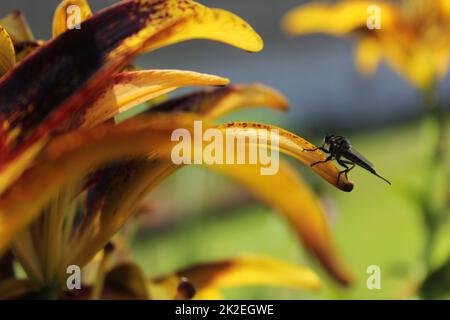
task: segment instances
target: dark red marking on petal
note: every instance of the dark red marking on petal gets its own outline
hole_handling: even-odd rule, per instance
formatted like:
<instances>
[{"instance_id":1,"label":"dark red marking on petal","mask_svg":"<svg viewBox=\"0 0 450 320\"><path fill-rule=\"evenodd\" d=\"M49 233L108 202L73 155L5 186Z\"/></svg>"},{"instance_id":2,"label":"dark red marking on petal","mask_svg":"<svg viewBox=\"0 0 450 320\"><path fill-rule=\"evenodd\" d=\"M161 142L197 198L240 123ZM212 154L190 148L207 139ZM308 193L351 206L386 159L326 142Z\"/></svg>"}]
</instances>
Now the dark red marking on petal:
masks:
<instances>
[{"instance_id":1,"label":"dark red marking on petal","mask_svg":"<svg viewBox=\"0 0 450 320\"><path fill-rule=\"evenodd\" d=\"M157 105L146 111L146 113L161 112L187 112L202 113L205 107L209 107L214 104L215 101L219 101L229 94L237 90L232 86L225 87L221 87L217 88L198 91L173 99L167 101Z\"/></svg>"}]
</instances>

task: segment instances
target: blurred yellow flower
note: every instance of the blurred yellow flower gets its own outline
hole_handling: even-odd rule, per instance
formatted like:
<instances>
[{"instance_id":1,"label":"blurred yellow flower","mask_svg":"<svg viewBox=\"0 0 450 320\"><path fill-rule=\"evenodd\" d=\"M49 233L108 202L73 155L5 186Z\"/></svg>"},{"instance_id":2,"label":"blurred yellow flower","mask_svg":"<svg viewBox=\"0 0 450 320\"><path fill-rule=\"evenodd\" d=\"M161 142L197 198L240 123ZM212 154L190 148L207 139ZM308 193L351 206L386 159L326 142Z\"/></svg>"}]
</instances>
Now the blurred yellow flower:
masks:
<instances>
[{"instance_id":1,"label":"blurred yellow flower","mask_svg":"<svg viewBox=\"0 0 450 320\"><path fill-rule=\"evenodd\" d=\"M291 35L301 35L318 32L339 36L354 35L358 36L359 41L357 45L355 63L362 74L372 75L383 58L391 68L419 89L426 90L435 82L443 78L448 73L450 58L450 0L414 0L392 1L343 0L336 3L329 3L321 1L303 5L288 12L283 20L284 29ZM374 6L379 7L380 29L367 27L375 16Z\"/></svg>"}]
</instances>

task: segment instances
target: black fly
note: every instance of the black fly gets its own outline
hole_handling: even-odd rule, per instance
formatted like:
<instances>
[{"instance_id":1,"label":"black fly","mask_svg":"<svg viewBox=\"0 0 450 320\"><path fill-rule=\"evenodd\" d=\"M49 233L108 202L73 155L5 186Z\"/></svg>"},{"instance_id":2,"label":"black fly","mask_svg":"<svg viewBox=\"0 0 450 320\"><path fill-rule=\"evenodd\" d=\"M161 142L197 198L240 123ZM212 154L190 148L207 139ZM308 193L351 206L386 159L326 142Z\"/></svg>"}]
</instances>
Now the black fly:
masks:
<instances>
[{"instance_id":1,"label":"black fly","mask_svg":"<svg viewBox=\"0 0 450 320\"><path fill-rule=\"evenodd\" d=\"M324 140L323 146L312 149L305 149L305 151L312 151L321 150L329 155L325 160L316 162L310 165L312 167L321 163L325 163L329 161L336 160L339 164L345 168L344 170L339 173L337 183L339 183L340 176L344 174L346 178L348 173L357 165L367 170L373 174L380 178L389 184L391 184L388 180L379 175L374 169L374 166L358 152L352 148L350 141L344 137L331 134L327 134Z\"/></svg>"}]
</instances>

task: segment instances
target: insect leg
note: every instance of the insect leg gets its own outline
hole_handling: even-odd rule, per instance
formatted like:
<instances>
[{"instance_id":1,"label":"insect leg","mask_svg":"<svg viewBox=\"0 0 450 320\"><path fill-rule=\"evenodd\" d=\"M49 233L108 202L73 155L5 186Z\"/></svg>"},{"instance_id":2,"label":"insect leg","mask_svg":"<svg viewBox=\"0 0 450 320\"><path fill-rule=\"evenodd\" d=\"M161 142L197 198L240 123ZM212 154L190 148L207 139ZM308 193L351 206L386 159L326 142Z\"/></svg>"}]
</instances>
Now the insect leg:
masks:
<instances>
[{"instance_id":1,"label":"insect leg","mask_svg":"<svg viewBox=\"0 0 450 320\"><path fill-rule=\"evenodd\" d=\"M344 170L340 171L338 175L337 184L339 184L340 178L341 174L342 175L343 173L348 180L348 172L349 172L355 167L355 163L354 163L350 161L338 158L336 160L339 164L345 168ZM352 166L350 167L348 167L347 164L350 165Z\"/></svg>"},{"instance_id":2,"label":"insect leg","mask_svg":"<svg viewBox=\"0 0 450 320\"><path fill-rule=\"evenodd\" d=\"M350 171L355 168L356 164L348 160L342 159L337 160L337 162L343 166L346 167L346 170L344 170L345 177L348 178L348 176L347 176ZM347 164L352 166L349 168L343 164Z\"/></svg>"},{"instance_id":3,"label":"insect leg","mask_svg":"<svg viewBox=\"0 0 450 320\"><path fill-rule=\"evenodd\" d=\"M334 156L332 155L328 156L325 160L321 161L318 161L311 164L310 167L314 167L315 165L328 162L332 160L333 160Z\"/></svg>"},{"instance_id":4,"label":"insect leg","mask_svg":"<svg viewBox=\"0 0 450 320\"><path fill-rule=\"evenodd\" d=\"M345 172L345 176L348 180L348 174L351 170L355 168L356 164L353 163L349 169Z\"/></svg>"},{"instance_id":5,"label":"insect leg","mask_svg":"<svg viewBox=\"0 0 450 320\"><path fill-rule=\"evenodd\" d=\"M315 151L320 150L325 153L329 153L331 152L323 147L315 147L317 148L309 149L303 149L303 151Z\"/></svg>"}]
</instances>

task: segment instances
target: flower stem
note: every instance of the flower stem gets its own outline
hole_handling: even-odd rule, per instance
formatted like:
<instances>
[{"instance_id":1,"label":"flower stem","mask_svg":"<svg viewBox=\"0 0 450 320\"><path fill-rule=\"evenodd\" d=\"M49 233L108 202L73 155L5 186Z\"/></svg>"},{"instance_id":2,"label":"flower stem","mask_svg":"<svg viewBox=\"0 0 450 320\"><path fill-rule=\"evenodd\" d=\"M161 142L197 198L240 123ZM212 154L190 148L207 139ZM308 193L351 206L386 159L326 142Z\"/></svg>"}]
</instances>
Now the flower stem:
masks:
<instances>
[{"instance_id":1,"label":"flower stem","mask_svg":"<svg viewBox=\"0 0 450 320\"><path fill-rule=\"evenodd\" d=\"M428 182L423 184L422 195L419 200L422 211L422 216L426 227L427 235L423 256L426 273L430 272L432 265L433 251L440 223L448 212L445 202L441 207L438 193L443 192L439 184L439 175L443 172L448 175L448 168L446 168L447 159L446 131L447 127L445 114L440 107L439 102L437 86L433 85L428 89L423 91L426 109L426 115L424 121L424 126L425 142L431 146L426 164L425 175L424 180ZM448 190L444 190L444 195L447 195Z\"/></svg>"}]
</instances>

